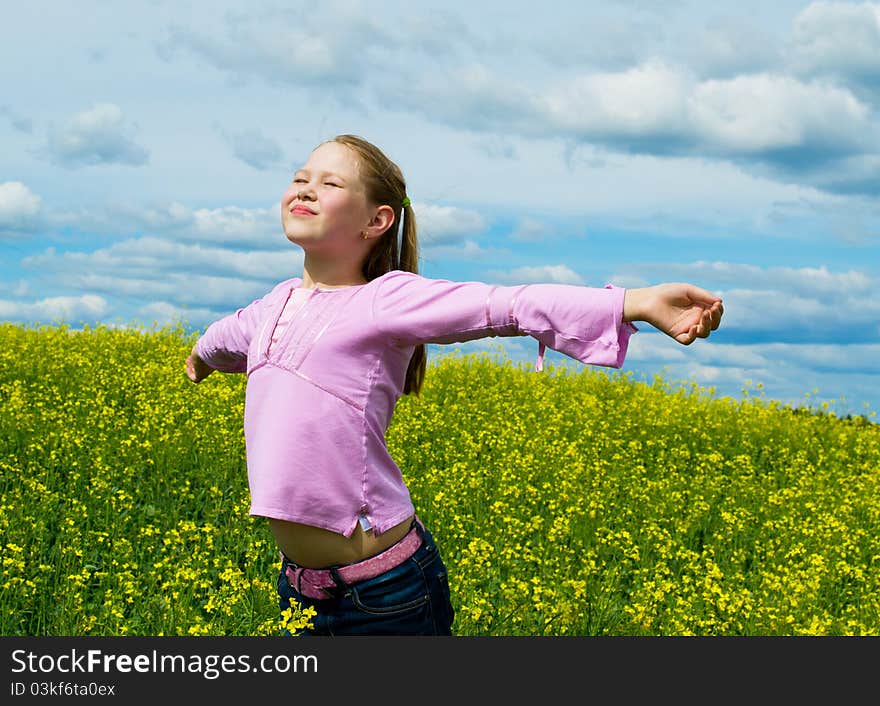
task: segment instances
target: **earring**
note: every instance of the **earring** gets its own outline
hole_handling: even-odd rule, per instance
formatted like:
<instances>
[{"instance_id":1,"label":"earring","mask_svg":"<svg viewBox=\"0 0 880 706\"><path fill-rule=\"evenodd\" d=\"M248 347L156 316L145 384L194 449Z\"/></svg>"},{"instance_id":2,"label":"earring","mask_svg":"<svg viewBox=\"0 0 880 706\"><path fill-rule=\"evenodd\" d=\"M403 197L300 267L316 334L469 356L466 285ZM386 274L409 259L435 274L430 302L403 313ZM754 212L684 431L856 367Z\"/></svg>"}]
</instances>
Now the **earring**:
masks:
<instances>
[{"instance_id":1,"label":"earring","mask_svg":"<svg viewBox=\"0 0 880 706\"><path fill-rule=\"evenodd\" d=\"M366 232L362 231L362 235L364 240L367 240L368 238L368 236Z\"/></svg>"}]
</instances>

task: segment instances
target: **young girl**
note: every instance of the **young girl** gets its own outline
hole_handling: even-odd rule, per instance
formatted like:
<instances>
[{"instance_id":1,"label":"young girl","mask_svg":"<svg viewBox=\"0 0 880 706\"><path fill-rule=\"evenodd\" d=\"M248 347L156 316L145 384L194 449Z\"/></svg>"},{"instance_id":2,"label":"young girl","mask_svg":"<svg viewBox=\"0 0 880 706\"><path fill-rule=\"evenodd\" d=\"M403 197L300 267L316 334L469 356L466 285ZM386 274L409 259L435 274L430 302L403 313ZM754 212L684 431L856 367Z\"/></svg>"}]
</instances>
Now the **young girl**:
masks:
<instances>
[{"instance_id":1,"label":"young girl","mask_svg":"<svg viewBox=\"0 0 880 706\"><path fill-rule=\"evenodd\" d=\"M418 520L401 472L387 451L384 437L399 397L420 391L426 368L425 344L462 342L482 337L530 335L539 341L538 370L546 346L585 363L621 367L636 320L648 322L685 346L717 329L722 313L721 299L690 284L667 284L639 289L543 284L508 286L429 279L419 276L415 219L401 171L377 147L358 137L343 134L316 147L281 199L281 220L286 237L304 250L303 275L280 283L264 297L209 326L185 361L188 377L197 384L214 370L248 373L244 422L252 515L265 516L281 552L278 586L282 611L293 601L318 611L307 634L452 635L453 611L444 563L429 530Z\"/></svg>"}]
</instances>

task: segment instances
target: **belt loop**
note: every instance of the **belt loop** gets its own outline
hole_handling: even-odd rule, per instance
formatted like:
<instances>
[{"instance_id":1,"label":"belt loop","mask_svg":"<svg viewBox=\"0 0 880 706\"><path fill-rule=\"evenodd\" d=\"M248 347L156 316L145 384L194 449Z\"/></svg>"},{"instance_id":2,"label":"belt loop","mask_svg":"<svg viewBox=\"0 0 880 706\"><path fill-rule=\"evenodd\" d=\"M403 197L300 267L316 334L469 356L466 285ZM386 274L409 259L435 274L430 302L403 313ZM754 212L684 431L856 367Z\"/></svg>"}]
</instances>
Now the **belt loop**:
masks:
<instances>
[{"instance_id":1,"label":"belt loop","mask_svg":"<svg viewBox=\"0 0 880 706\"><path fill-rule=\"evenodd\" d=\"M288 579L292 578L293 581L288 580L288 582L297 592L302 593L301 584L302 572L303 574L302 568L294 564L292 566L288 565L287 572L289 570Z\"/></svg>"},{"instance_id":2,"label":"belt loop","mask_svg":"<svg viewBox=\"0 0 880 706\"><path fill-rule=\"evenodd\" d=\"M348 584L341 577L338 571L338 566L335 565L328 568L331 576L338 589L344 589L348 588Z\"/></svg>"},{"instance_id":3,"label":"belt loop","mask_svg":"<svg viewBox=\"0 0 880 706\"><path fill-rule=\"evenodd\" d=\"M413 524L418 533L424 543L425 537L425 528L418 516L414 515Z\"/></svg>"}]
</instances>

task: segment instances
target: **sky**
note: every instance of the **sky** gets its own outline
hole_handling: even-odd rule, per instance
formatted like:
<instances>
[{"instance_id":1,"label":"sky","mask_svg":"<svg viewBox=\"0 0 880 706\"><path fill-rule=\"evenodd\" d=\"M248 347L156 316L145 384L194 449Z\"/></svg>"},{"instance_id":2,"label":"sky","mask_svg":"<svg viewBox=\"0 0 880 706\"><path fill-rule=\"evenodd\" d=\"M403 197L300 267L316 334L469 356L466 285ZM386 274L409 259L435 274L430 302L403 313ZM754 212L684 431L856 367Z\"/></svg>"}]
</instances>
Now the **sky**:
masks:
<instances>
[{"instance_id":1,"label":"sky","mask_svg":"<svg viewBox=\"0 0 880 706\"><path fill-rule=\"evenodd\" d=\"M632 339L623 369L638 379L691 383L739 399L747 394L794 405L826 405L838 414L872 414L880 402L880 2L610 2L348 2L296 3L78 0L73 2L4 3L0 53L0 322L151 327L180 321L193 332L263 295L278 281L302 274L302 250L286 241L280 225L280 199L295 171L319 143L341 133L359 134L380 146L403 170L419 226L423 276L507 285L545 282L577 285L639 287L671 281L689 281L724 298L722 326L709 338L684 347L645 324ZM453 351L486 351L533 364L538 344L526 336L429 348L432 357ZM585 366L548 349L545 365Z\"/></svg>"}]
</instances>

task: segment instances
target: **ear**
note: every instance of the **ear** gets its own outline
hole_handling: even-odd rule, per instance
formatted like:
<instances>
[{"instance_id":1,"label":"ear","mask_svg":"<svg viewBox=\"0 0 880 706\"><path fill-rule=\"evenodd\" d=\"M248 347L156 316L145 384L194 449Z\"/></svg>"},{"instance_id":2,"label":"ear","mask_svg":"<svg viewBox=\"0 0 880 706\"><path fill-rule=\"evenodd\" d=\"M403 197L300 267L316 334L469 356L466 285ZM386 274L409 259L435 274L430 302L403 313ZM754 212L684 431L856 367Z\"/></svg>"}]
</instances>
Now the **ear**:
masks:
<instances>
[{"instance_id":1,"label":"ear","mask_svg":"<svg viewBox=\"0 0 880 706\"><path fill-rule=\"evenodd\" d=\"M383 233L394 224L395 217L394 210L388 205L380 205L376 210L364 232L371 237L377 237Z\"/></svg>"}]
</instances>

